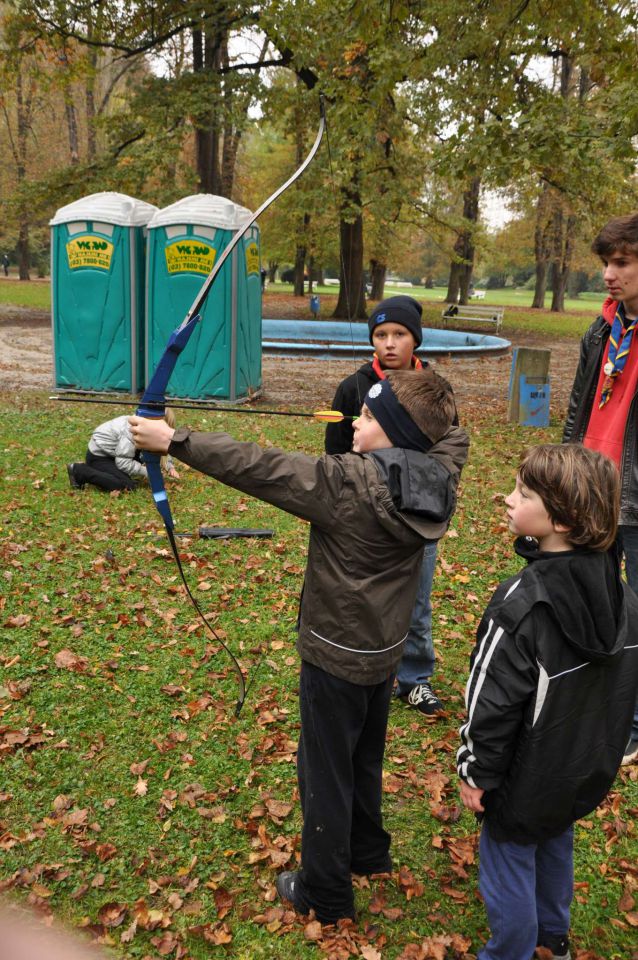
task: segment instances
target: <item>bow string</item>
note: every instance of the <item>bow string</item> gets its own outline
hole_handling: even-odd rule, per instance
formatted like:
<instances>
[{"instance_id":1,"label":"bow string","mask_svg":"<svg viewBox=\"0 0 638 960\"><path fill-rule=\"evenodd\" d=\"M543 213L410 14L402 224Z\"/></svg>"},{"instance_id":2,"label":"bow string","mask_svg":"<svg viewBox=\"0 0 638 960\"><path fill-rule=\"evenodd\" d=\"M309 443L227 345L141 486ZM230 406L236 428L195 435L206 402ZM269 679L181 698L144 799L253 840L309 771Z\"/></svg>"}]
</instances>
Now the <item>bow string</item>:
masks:
<instances>
[{"instance_id":1,"label":"bow string","mask_svg":"<svg viewBox=\"0 0 638 960\"><path fill-rule=\"evenodd\" d=\"M208 275L181 325L171 333L165 349L144 392L136 412L139 417L161 419L165 415L167 387L178 358L186 346L197 324L201 319L200 312L211 288L227 259L245 234L267 208L281 196L303 173L315 157L322 140L326 124L324 99L320 97L320 124L313 146L304 160L287 181L269 196L230 241ZM143 456L155 505L163 521L174 558L187 594L198 614L210 633L230 657L238 682L238 697L234 715L239 716L246 697L246 683L241 667L236 657L208 620L188 585L178 551L173 518L162 474L160 455L144 451Z\"/></svg>"}]
</instances>

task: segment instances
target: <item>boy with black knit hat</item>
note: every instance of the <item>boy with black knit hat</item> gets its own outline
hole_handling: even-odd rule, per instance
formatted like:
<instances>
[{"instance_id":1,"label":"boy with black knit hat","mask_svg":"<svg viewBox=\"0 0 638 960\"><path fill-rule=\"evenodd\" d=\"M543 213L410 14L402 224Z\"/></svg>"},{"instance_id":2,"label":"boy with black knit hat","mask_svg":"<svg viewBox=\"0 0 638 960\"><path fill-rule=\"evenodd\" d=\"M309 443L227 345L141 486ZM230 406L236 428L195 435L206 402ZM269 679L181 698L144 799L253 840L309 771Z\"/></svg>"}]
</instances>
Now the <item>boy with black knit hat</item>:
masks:
<instances>
[{"instance_id":1,"label":"boy with black knit hat","mask_svg":"<svg viewBox=\"0 0 638 960\"><path fill-rule=\"evenodd\" d=\"M384 379L388 370L420 369L429 365L421 362L413 351L422 344L422 305L412 297L401 295L382 300L373 311L368 322L371 343L375 350L374 359L340 382L331 408L340 411L350 418L359 415L363 398L372 384ZM425 715L435 715L444 708L442 702L432 689L431 682L435 666L435 655L432 634L432 617L431 592L436 563L437 541L430 541L424 547L420 581L410 627L397 677L396 696ZM352 419L347 419L338 424L328 424L325 436L325 451L330 454L343 454L352 450L353 434Z\"/></svg>"},{"instance_id":2,"label":"boy with black knit hat","mask_svg":"<svg viewBox=\"0 0 638 960\"><path fill-rule=\"evenodd\" d=\"M387 379L372 386L354 430L353 452L346 455L315 457L236 441L227 435L197 433L181 427L176 433L161 421L130 417L132 434L139 447L169 454L209 475L310 522L309 550L299 614L297 647L301 657L300 698L301 727L298 752L298 774L303 823L300 870L283 872L277 879L278 892L304 914L313 909L319 921L329 923L355 915L351 873L370 874L391 870L390 837L383 827L381 810L383 757L387 719L394 675L406 636L418 583L424 539L436 540L445 532L454 509L459 475L467 455L468 439L463 430L452 425L456 408L448 383L430 370L389 372Z\"/></svg>"}]
</instances>

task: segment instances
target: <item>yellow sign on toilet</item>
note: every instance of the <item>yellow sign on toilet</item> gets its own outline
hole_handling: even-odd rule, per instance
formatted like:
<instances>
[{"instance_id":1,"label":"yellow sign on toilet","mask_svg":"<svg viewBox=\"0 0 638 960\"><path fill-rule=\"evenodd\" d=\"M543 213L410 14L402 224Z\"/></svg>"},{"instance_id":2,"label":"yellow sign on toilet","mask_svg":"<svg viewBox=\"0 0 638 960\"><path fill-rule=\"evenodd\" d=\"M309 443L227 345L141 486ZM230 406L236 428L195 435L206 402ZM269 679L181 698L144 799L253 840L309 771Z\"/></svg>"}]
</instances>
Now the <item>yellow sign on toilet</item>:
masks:
<instances>
[{"instance_id":1,"label":"yellow sign on toilet","mask_svg":"<svg viewBox=\"0 0 638 960\"><path fill-rule=\"evenodd\" d=\"M70 239L66 244L68 263L71 270L86 267L108 271L110 270L114 247L112 243L101 237L93 235L85 235Z\"/></svg>"},{"instance_id":2,"label":"yellow sign on toilet","mask_svg":"<svg viewBox=\"0 0 638 960\"><path fill-rule=\"evenodd\" d=\"M247 245L245 250L247 274L255 274L260 272L260 266L259 249L256 243L252 242Z\"/></svg>"},{"instance_id":3,"label":"yellow sign on toilet","mask_svg":"<svg viewBox=\"0 0 638 960\"><path fill-rule=\"evenodd\" d=\"M216 254L216 250L211 246L200 241L189 239L175 241L165 247L165 253L167 269L170 274L185 272L198 273L206 275L212 270Z\"/></svg>"}]
</instances>

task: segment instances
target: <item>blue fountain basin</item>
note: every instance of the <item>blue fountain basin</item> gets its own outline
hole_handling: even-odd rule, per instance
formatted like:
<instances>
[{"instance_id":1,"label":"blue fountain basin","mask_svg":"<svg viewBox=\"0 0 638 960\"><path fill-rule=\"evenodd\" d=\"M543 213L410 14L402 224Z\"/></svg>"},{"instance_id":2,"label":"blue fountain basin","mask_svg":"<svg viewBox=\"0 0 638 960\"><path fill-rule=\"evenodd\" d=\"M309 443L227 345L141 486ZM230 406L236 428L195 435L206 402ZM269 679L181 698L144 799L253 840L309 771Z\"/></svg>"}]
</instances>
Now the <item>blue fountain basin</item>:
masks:
<instances>
[{"instance_id":1,"label":"blue fountain basin","mask_svg":"<svg viewBox=\"0 0 638 960\"><path fill-rule=\"evenodd\" d=\"M266 354L285 357L309 355L316 359L340 356L349 357L370 357L371 348L367 323L352 323L336 321L306 321L263 319L262 324L262 351ZM416 352L419 356L450 355L495 355L506 353L511 347L510 341L498 336L478 333L430 328L423 328L423 342Z\"/></svg>"}]
</instances>

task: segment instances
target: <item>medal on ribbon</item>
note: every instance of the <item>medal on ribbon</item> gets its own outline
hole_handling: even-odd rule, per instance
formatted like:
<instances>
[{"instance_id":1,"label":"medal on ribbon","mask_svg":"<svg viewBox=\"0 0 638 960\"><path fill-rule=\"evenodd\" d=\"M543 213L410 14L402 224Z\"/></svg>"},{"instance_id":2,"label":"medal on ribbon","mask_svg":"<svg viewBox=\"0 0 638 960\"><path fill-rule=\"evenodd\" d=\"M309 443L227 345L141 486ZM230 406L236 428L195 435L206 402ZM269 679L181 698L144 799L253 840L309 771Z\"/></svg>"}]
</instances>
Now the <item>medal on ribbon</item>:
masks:
<instances>
[{"instance_id":1,"label":"medal on ribbon","mask_svg":"<svg viewBox=\"0 0 638 960\"><path fill-rule=\"evenodd\" d=\"M602 386L599 408L602 409L610 399L616 378L622 374L631 346L634 329L638 322L638 318L632 320L626 329L623 322L624 308L620 304L615 315L609 342L608 356L603 368L605 376Z\"/></svg>"}]
</instances>

